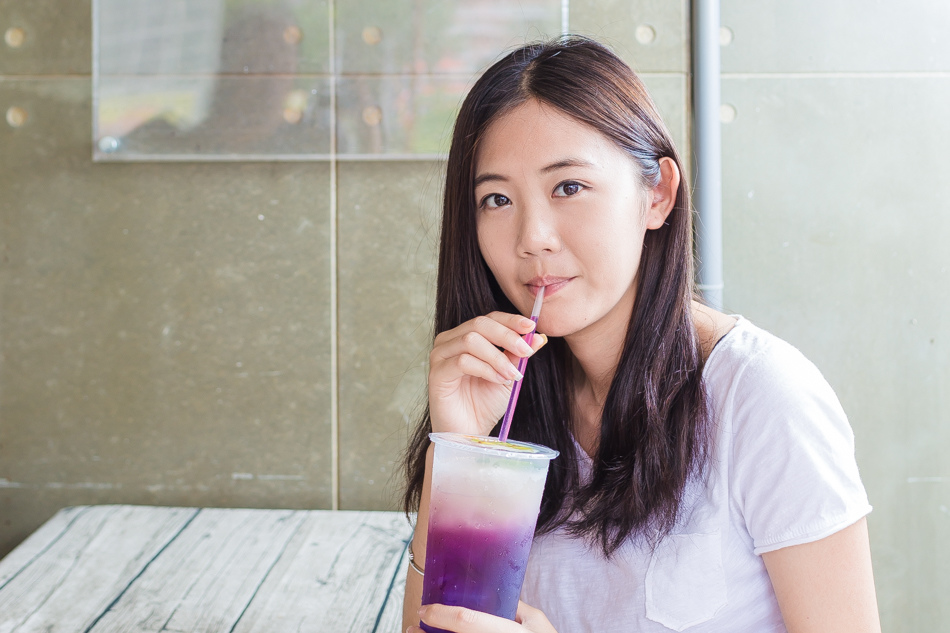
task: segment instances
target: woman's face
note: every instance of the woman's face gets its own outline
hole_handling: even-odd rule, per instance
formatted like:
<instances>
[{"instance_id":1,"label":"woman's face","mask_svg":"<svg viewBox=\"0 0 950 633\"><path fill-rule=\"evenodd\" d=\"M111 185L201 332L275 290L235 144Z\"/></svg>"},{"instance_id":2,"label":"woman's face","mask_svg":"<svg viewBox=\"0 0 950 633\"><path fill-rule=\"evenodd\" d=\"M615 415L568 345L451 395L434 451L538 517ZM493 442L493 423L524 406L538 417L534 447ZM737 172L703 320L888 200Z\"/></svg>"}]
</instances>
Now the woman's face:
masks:
<instances>
[{"instance_id":1,"label":"woman's face","mask_svg":"<svg viewBox=\"0 0 950 633\"><path fill-rule=\"evenodd\" d=\"M595 129L533 99L494 121L480 140L475 163L475 195L478 239L481 253L505 294L523 314L527 314L541 285L546 291L538 330L552 336L570 336L584 331L593 334L606 328L627 327L634 302L636 277L646 229L661 226L668 209L656 223L652 190L643 187L635 161Z\"/></svg>"}]
</instances>

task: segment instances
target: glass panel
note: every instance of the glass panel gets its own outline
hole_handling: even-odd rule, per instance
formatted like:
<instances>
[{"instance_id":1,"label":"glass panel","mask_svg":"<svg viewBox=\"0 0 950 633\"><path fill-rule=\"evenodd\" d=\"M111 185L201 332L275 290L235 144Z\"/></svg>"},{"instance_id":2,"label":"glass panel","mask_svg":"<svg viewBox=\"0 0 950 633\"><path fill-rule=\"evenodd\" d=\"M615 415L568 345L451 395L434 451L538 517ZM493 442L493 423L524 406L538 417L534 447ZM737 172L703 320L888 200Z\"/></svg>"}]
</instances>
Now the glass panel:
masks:
<instances>
[{"instance_id":1,"label":"glass panel","mask_svg":"<svg viewBox=\"0 0 950 633\"><path fill-rule=\"evenodd\" d=\"M328 0L94 0L94 156L95 160L316 159L331 155L331 108L337 103L337 151L344 156L431 157L446 151L453 116L473 77L502 52L527 40L555 35L561 31L562 0L521 0L514 4L491 0L349 0L335 2L335 39L331 50ZM330 58L338 60L335 77Z\"/></svg>"},{"instance_id":2,"label":"glass panel","mask_svg":"<svg viewBox=\"0 0 950 633\"><path fill-rule=\"evenodd\" d=\"M405 75L384 77L345 77L338 80L338 107L337 124L339 154L352 156L367 155L387 155L394 158L403 155L435 156L447 153L455 114L464 96L471 86L470 78L461 78Z\"/></svg>"},{"instance_id":3,"label":"glass panel","mask_svg":"<svg viewBox=\"0 0 950 633\"><path fill-rule=\"evenodd\" d=\"M505 50L530 40L557 36L561 31L561 0L521 0L517 2L500 2L496 0L348 0L336 4L336 39L341 74L376 73L416 73L420 74L475 73L485 68Z\"/></svg>"},{"instance_id":4,"label":"glass panel","mask_svg":"<svg viewBox=\"0 0 950 633\"><path fill-rule=\"evenodd\" d=\"M281 73L329 73L328 6L326 0L95 0L96 39L94 44L101 74Z\"/></svg>"},{"instance_id":5,"label":"glass panel","mask_svg":"<svg viewBox=\"0 0 950 633\"><path fill-rule=\"evenodd\" d=\"M97 158L108 160L131 160L147 158L179 159L187 156L227 158L238 156L273 158L297 154L327 156L330 152L330 78L258 75L254 76L134 76L100 78L97 112Z\"/></svg>"},{"instance_id":6,"label":"glass panel","mask_svg":"<svg viewBox=\"0 0 950 633\"><path fill-rule=\"evenodd\" d=\"M326 0L95 0L94 82L96 102L94 158L101 160L262 157L329 155L330 103L328 11Z\"/></svg>"}]
</instances>

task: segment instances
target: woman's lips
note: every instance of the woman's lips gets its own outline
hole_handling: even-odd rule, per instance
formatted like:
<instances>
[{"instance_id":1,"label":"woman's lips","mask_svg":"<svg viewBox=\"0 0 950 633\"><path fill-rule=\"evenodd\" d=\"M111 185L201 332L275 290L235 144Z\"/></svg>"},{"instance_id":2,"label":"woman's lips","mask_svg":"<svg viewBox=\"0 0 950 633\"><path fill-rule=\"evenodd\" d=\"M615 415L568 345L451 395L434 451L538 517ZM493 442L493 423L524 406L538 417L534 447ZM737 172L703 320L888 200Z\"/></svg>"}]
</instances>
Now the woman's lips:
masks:
<instances>
[{"instance_id":1,"label":"woman's lips","mask_svg":"<svg viewBox=\"0 0 950 633\"><path fill-rule=\"evenodd\" d=\"M532 279L526 283L532 295L536 296L542 286L545 288L545 301L566 286L574 278L560 277L543 277Z\"/></svg>"}]
</instances>

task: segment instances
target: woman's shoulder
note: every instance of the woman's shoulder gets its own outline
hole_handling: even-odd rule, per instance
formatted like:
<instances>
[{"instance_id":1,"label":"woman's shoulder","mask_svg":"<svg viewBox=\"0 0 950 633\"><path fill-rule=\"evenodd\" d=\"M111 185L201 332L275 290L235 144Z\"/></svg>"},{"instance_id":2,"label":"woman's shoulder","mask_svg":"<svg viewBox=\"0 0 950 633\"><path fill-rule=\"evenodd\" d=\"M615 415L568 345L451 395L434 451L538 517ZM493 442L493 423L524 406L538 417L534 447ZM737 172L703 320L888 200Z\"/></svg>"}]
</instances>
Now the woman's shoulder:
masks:
<instances>
[{"instance_id":1,"label":"woman's shoulder","mask_svg":"<svg viewBox=\"0 0 950 633\"><path fill-rule=\"evenodd\" d=\"M735 326L739 322L739 317L722 313L695 300L692 305L692 315L694 326L697 332L703 360L708 359L712 352L718 344Z\"/></svg>"},{"instance_id":2,"label":"woman's shoulder","mask_svg":"<svg viewBox=\"0 0 950 633\"><path fill-rule=\"evenodd\" d=\"M727 428L737 448L744 443L778 445L799 442L810 444L817 438L836 444L844 453L853 452L853 434L846 415L832 387L815 365L804 356L795 346L739 316L736 325L718 344L708 360L703 375L711 406L717 419Z\"/></svg>"},{"instance_id":3,"label":"woman's shoulder","mask_svg":"<svg viewBox=\"0 0 950 633\"><path fill-rule=\"evenodd\" d=\"M744 379L754 378L758 381L780 380L784 376L805 374L814 379L817 368L794 346L766 330L759 327L741 315L728 315L697 303L694 307L694 321L705 361L703 375L707 383L727 381L732 382L747 372Z\"/></svg>"},{"instance_id":4,"label":"woman's shoulder","mask_svg":"<svg viewBox=\"0 0 950 633\"><path fill-rule=\"evenodd\" d=\"M720 464L727 464L730 497L753 540L755 554L819 539L850 524L871 510L855 461L853 433L848 418L831 386L813 363L793 345L739 316L733 329L720 340L704 368L704 380L719 430L717 455Z\"/></svg>"},{"instance_id":5,"label":"woman's shoulder","mask_svg":"<svg viewBox=\"0 0 950 633\"><path fill-rule=\"evenodd\" d=\"M726 384L748 388L786 391L790 389L794 391L804 387L830 388L818 368L793 345L768 331L759 327L744 317L736 315L734 325L717 343L707 358L704 370L704 377L709 388L713 390Z\"/></svg>"}]
</instances>

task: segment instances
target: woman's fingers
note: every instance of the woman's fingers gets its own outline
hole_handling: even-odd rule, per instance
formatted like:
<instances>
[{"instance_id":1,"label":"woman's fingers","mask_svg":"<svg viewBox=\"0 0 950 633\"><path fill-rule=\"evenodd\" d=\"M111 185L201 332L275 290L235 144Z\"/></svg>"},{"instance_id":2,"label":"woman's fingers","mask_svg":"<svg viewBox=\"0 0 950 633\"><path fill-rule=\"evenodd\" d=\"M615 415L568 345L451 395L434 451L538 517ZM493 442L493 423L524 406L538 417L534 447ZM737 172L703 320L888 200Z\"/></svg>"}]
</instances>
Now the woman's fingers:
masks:
<instances>
[{"instance_id":1,"label":"woman's fingers","mask_svg":"<svg viewBox=\"0 0 950 633\"><path fill-rule=\"evenodd\" d=\"M481 378L491 382L509 385L516 380L520 380L522 376L515 366L508 361L507 356L500 362L491 364L482 360L477 357L467 353L463 353L451 359L458 374Z\"/></svg>"},{"instance_id":2,"label":"woman's fingers","mask_svg":"<svg viewBox=\"0 0 950 633\"><path fill-rule=\"evenodd\" d=\"M533 338L531 346L535 353L549 341L546 335L538 333Z\"/></svg>"},{"instance_id":3,"label":"woman's fingers","mask_svg":"<svg viewBox=\"0 0 950 633\"><path fill-rule=\"evenodd\" d=\"M533 330L534 322L518 315L495 312L489 315L473 319L438 335L429 356L428 392L429 396L429 411L434 429L481 434L487 434L503 412L514 382L523 378L518 368L521 359L531 356L547 342L543 335L533 336L529 346L521 336Z\"/></svg>"},{"instance_id":4,"label":"woman's fingers","mask_svg":"<svg viewBox=\"0 0 950 633\"><path fill-rule=\"evenodd\" d=\"M533 633L557 633L543 612L520 601L519 602L516 617L516 621L521 624L524 628Z\"/></svg>"},{"instance_id":5,"label":"woman's fingers","mask_svg":"<svg viewBox=\"0 0 950 633\"><path fill-rule=\"evenodd\" d=\"M421 620L431 626L459 633L557 633L543 612L519 601L516 620L512 621L499 617L460 607L453 607L437 604L423 605L419 611ZM421 629L411 626L407 633L418 633Z\"/></svg>"},{"instance_id":6,"label":"woman's fingers","mask_svg":"<svg viewBox=\"0 0 950 633\"><path fill-rule=\"evenodd\" d=\"M489 317L480 317L469 322L471 328L464 332L462 326L450 332L454 332L454 337L440 336L430 355L430 366L435 369L447 361L463 374L479 377L490 381L502 383L512 380L519 380L523 377L518 371L516 365L518 358L530 356L545 343L546 338L539 336L535 337L530 346L515 331Z\"/></svg>"},{"instance_id":7,"label":"woman's fingers","mask_svg":"<svg viewBox=\"0 0 950 633\"><path fill-rule=\"evenodd\" d=\"M457 327L437 335L435 342L436 348L471 333L478 333L493 345L506 350L518 357L529 356L533 351L521 337L535 328L534 322L523 316L497 312L493 312L488 315L477 317L466 322Z\"/></svg>"},{"instance_id":8,"label":"woman's fingers","mask_svg":"<svg viewBox=\"0 0 950 633\"><path fill-rule=\"evenodd\" d=\"M469 609L435 604L421 606L419 611L420 617L427 625L459 633L524 633L524 629L517 623L506 619Z\"/></svg>"},{"instance_id":9,"label":"woman's fingers","mask_svg":"<svg viewBox=\"0 0 950 633\"><path fill-rule=\"evenodd\" d=\"M508 379L519 380L523 377L517 370L518 357L513 359L507 354L500 350L478 333L470 332L459 338L460 349L477 357L492 365L497 372ZM534 352L522 341L524 348L519 355L530 355Z\"/></svg>"},{"instance_id":10,"label":"woman's fingers","mask_svg":"<svg viewBox=\"0 0 950 633\"><path fill-rule=\"evenodd\" d=\"M529 318L519 314L514 314L496 311L487 314L486 317L502 324L516 331L522 336L535 329L535 323Z\"/></svg>"}]
</instances>

